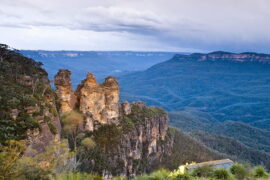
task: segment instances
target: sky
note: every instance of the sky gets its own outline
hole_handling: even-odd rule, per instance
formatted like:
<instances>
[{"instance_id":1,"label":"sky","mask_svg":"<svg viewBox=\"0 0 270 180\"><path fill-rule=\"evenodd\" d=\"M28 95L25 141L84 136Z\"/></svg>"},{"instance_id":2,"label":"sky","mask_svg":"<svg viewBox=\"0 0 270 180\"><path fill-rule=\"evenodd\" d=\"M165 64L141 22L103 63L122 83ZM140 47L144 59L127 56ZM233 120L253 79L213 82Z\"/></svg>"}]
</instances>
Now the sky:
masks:
<instances>
[{"instance_id":1,"label":"sky","mask_svg":"<svg viewBox=\"0 0 270 180\"><path fill-rule=\"evenodd\" d=\"M257 52L270 53L270 0L0 0L0 43L5 43L17 49L71 50L122 50L145 51L164 51L187 52L206 52L219 50L237 52L244 52L248 51Z\"/></svg>"}]
</instances>

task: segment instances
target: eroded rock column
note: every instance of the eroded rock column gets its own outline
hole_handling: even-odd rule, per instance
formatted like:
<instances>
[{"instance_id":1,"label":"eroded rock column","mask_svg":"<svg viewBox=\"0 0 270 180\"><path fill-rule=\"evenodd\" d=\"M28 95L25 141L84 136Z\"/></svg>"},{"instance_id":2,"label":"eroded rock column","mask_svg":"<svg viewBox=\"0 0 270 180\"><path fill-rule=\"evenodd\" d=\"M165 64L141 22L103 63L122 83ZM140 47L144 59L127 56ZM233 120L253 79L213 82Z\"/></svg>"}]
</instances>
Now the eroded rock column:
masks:
<instances>
[{"instance_id":1,"label":"eroded rock column","mask_svg":"<svg viewBox=\"0 0 270 180\"><path fill-rule=\"evenodd\" d=\"M59 71L55 77L54 80L55 87L57 88L56 93L60 103L60 112L63 113L73 110L75 106L76 102L76 97L72 89L72 85L70 77L71 73L69 70L62 69L64 70L59 70Z\"/></svg>"},{"instance_id":2,"label":"eroded rock column","mask_svg":"<svg viewBox=\"0 0 270 180\"><path fill-rule=\"evenodd\" d=\"M103 84L99 84L96 79L92 73L88 73L86 79L79 85L77 89L76 94L78 98L79 110L84 114L86 118L86 122L85 129L91 131L95 129L95 125L102 124L107 124L116 123L119 116L118 102L119 100L119 86L116 80L112 77L108 77Z\"/></svg>"}]
</instances>

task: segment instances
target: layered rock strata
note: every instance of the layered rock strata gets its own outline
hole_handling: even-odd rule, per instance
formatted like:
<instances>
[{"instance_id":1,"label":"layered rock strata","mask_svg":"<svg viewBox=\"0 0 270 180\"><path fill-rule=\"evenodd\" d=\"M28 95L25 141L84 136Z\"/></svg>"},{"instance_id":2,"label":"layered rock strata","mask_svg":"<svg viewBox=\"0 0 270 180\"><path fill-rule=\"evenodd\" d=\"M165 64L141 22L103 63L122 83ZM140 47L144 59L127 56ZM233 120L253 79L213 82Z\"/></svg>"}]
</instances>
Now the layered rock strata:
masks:
<instances>
[{"instance_id":1,"label":"layered rock strata","mask_svg":"<svg viewBox=\"0 0 270 180\"><path fill-rule=\"evenodd\" d=\"M74 109L76 102L76 97L72 89L72 85L70 77L71 73L69 70L60 70L55 77L54 82L56 89L57 87L56 93L60 103L60 112L63 113L70 111L73 109Z\"/></svg>"},{"instance_id":2,"label":"layered rock strata","mask_svg":"<svg viewBox=\"0 0 270 180\"><path fill-rule=\"evenodd\" d=\"M61 111L74 110L80 111L85 116L85 121L83 131L88 131L92 132L90 136L98 146L99 158L89 157L83 159L81 165L83 170L88 171L87 167L93 168L95 172L99 173L108 179L113 176L133 176L140 173L147 172L151 167L155 161L161 161L162 157L169 154L172 148L172 141L167 137L168 121L168 116L163 110L155 107L147 107L143 102L137 102L130 104L126 102L119 104L119 85L115 78L111 77L107 77L103 83L98 83L92 73L88 73L86 79L81 82L75 93L77 100L76 106L72 105L71 100L74 94L71 89L70 72L66 70L60 70L55 77L55 83L57 90L57 95L61 105ZM103 159L103 168L100 169L99 161Z\"/></svg>"}]
</instances>

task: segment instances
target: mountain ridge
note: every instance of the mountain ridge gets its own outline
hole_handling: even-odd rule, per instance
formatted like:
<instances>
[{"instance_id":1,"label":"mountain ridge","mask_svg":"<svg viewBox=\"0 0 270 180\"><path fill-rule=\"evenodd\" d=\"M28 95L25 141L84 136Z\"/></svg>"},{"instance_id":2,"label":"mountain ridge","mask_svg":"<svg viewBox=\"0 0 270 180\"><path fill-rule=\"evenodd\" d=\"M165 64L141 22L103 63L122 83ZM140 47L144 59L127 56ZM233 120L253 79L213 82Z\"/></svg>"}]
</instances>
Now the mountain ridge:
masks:
<instances>
[{"instance_id":1,"label":"mountain ridge","mask_svg":"<svg viewBox=\"0 0 270 180\"><path fill-rule=\"evenodd\" d=\"M197 60L198 61L207 61L224 60L228 60L234 62L258 62L270 64L270 54L259 53L251 52L236 53L221 51L213 51L215 52L205 53L193 53L189 55L176 54L172 59L177 58L180 60L187 59L191 59L192 61L195 57Z\"/></svg>"}]
</instances>

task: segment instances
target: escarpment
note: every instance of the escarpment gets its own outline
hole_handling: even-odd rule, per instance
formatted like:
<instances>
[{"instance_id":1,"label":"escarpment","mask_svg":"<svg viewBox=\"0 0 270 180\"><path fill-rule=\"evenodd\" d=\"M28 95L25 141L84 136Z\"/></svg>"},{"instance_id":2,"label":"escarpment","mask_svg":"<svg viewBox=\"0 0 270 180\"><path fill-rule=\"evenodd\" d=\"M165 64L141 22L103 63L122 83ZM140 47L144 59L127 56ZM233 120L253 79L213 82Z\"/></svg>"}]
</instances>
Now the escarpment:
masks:
<instances>
[{"instance_id":1,"label":"escarpment","mask_svg":"<svg viewBox=\"0 0 270 180\"><path fill-rule=\"evenodd\" d=\"M163 156L170 154L172 147L171 141L166 137L168 128L168 118L166 113L162 110L158 108L154 107L149 107L145 106L143 102L137 102L130 104L126 102L120 106L120 113L119 126L120 130L123 135L120 139L113 144L106 145L107 150L106 154L109 155L107 162L114 165L107 170L105 170L113 175L135 176L134 175L149 171L154 162L162 160ZM126 114L126 106L130 106L130 110L128 114ZM121 167L118 169L112 169L116 167ZM115 154L120 154L120 156L115 156Z\"/></svg>"},{"instance_id":2,"label":"escarpment","mask_svg":"<svg viewBox=\"0 0 270 180\"><path fill-rule=\"evenodd\" d=\"M19 140L26 140L26 144L29 148L33 148L37 151L43 151L46 145L48 145L51 140L60 138L61 126L56 107L54 93L50 86L50 83L45 70L41 68L42 64L31 59L25 57L18 53L18 52L11 49L6 45L0 44L0 112L0 127L1 131L0 136L0 144L4 143L8 140L12 139Z\"/></svg>"},{"instance_id":3,"label":"escarpment","mask_svg":"<svg viewBox=\"0 0 270 180\"><path fill-rule=\"evenodd\" d=\"M61 106L62 112L69 109L78 111L82 113L84 117L83 131L85 132L87 138L93 139L96 145L95 152L98 152L98 158L94 156L87 156L90 150L85 152L81 152L80 156L83 157L80 166L81 170L88 172L91 170L95 172L99 173L108 178L116 175L133 176L137 174L149 171L153 163L157 161L161 161L162 157L169 154L172 148L172 141L167 137L168 121L168 116L163 110L155 107L147 107L143 102L137 102L130 104L126 102L119 104L119 85L115 78L108 76L102 84L98 83L92 73L88 73L86 79L81 82L75 93L77 100L76 106L70 106L70 97L75 96L71 90L70 72L66 70L60 70L55 78L57 96Z\"/></svg>"}]
</instances>

